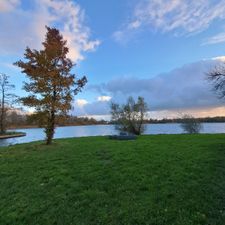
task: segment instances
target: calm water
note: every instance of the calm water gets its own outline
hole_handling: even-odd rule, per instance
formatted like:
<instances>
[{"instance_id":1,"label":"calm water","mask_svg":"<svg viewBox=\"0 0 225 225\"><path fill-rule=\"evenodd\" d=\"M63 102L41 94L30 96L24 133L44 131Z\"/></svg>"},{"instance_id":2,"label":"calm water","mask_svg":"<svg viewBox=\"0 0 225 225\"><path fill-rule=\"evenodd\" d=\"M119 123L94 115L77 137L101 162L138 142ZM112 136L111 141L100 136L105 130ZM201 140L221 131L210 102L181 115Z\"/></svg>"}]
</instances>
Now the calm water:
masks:
<instances>
[{"instance_id":1,"label":"calm water","mask_svg":"<svg viewBox=\"0 0 225 225\"><path fill-rule=\"evenodd\" d=\"M76 126L60 127L56 128L56 130L54 138L80 137L89 136L93 136L108 135L117 134L117 133L112 125L93 125L91 126ZM17 129L16 131L26 132L26 137L13 138L2 140L0 140L0 146L4 146L21 143L26 143L39 140L44 140L45 136L44 130L41 128L34 128L30 129ZM179 124L147 124L145 134L178 134L183 132ZM202 133L225 133L225 123L203 123L203 128Z\"/></svg>"}]
</instances>

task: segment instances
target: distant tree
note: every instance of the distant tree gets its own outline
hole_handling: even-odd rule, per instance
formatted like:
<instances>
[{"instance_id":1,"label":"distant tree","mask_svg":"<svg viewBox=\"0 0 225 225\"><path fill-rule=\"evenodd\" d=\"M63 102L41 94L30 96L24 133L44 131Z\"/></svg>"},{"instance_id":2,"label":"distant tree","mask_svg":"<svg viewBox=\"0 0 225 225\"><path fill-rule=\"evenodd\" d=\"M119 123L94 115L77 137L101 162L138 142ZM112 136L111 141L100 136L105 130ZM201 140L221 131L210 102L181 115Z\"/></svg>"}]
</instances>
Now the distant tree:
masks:
<instances>
[{"instance_id":1,"label":"distant tree","mask_svg":"<svg viewBox=\"0 0 225 225\"><path fill-rule=\"evenodd\" d=\"M191 134L199 133L201 131L202 127L202 126L201 122L197 119L196 119L190 115L184 115L182 118L181 127L184 131L185 132Z\"/></svg>"},{"instance_id":2,"label":"distant tree","mask_svg":"<svg viewBox=\"0 0 225 225\"><path fill-rule=\"evenodd\" d=\"M7 120L8 126L18 127L25 126L26 124L27 117L26 114L22 113L22 111L12 108L7 114L7 118L8 118Z\"/></svg>"},{"instance_id":3,"label":"distant tree","mask_svg":"<svg viewBox=\"0 0 225 225\"><path fill-rule=\"evenodd\" d=\"M144 130L144 121L146 114L148 108L146 102L145 102L143 97L138 97L137 103L132 97L129 97L126 104L122 105L120 105L116 103L111 103L111 112L112 120L115 124L115 128L120 131L131 133L136 135L140 135Z\"/></svg>"},{"instance_id":4,"label":"distant tree","mask_svg":"<svg viewBox=\"0 0 225 225\"><path fill-rule=\"evenodd\" d=\"M0 133L2 134L6 133L7 119L7 112L10 108L15 100L16 96L16 95L12 93L12 92L15 87L12 83L11 85L9 81L9 76L3 73L0 73L0 111Z\"/></svg>"},{"instance_id":5,"label":"distant tree","mask_svg":"<svg viewBox=\"0 0 225 225\"><path fill-rule=\"evenodd\" d=\"M38 111L39 112L35 112L31 114L28 114L27 117L27 122L30 126L31 125L37 126L41 128L41 127L45 127L46 125L46 112L42 112Z\"/></svg>"},{"instance_id":6,"label":"distant tree","mask_svg":"<svg viewBox=\"0 0 225 225\"><path fill-rule=\"evenodd\" d=\"M75 75L71 73L71 71L74 65L71 60L67 56L69 50L64 39L58 29L47 27L47 33L43 45L43 49L39 51L37 50L31 50L28 46L24 53L26 61L19 61L14 64L22 69L22 73L25 73L29 79L29 82L24 84L24 90L28 92L29 96L20 99L24 105L35 108L37 114L44 120L46 137L46 144L51 144L54 135L55 125L55 119L57 115L66 115L72 107L71 104L74 96L83 88L87 81L85 76L78 80Z\"/></svg>"}]
</instances>

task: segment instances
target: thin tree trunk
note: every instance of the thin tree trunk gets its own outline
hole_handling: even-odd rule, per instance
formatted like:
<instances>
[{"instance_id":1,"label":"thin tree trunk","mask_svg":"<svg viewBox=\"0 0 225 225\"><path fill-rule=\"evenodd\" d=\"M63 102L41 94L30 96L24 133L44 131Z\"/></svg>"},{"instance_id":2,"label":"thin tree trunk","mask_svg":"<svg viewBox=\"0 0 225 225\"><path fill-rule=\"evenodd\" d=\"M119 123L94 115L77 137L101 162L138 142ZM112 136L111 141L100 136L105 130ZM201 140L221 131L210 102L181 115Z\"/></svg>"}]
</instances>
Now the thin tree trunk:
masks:
<instances>
[{"instance_id":1,"label":"thin tree trunk","mask_svg":"<svg viewBox=\"0 0 225 225\"><path fill-rule=\"evenodd\" d=\"M142 130L143 120L144 122L144 114L145 113L141 112L140 119L140 121L138 129L139 134L137 135L140 135Z\"/></svg>"},{"instance_id":2,"label":"thin tree trunk","mask_svg":"<svg viewBox=\"0 0 225 225\"><path fill-rule=\"evenodd\" d=\"M5 99L5 95L4 90L3 88L2 93L1 107L1 111L0 124L0 130L1 134L4 134L5 132L5 101L4 103Z\"/></svg>"}]
</instances>

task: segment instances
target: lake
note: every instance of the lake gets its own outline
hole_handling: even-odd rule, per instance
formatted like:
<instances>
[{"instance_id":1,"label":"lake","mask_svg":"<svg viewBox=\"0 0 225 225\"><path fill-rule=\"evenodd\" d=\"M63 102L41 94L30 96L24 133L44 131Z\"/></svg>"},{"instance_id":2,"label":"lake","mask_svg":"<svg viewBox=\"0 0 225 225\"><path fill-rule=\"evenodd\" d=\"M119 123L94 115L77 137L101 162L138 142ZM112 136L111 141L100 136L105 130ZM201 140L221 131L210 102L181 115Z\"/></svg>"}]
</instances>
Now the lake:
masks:
<instances>
[{"instance_id":1,"label":"lake","mask_svg":"<svg viewBox=\"0 0 225 225\"><path fill-rule=\"evenodd\" d=\"M54 138L61 138L76 137L95 136L99 136L117 134L117 131L115 130L113 125L91 125L89 126L75 126L57 127L56 129ZM33 142L32 141L44 140L45 136L44 129L40 128L31 128L29 129L15 129L15 131L24 132L26 133L26 136L22 137L6 139L4 140L0 140L0 146L6 146L14 144ZM150 124L146 125L146 130L143 134L179 134L183 132L179 124L173 123L175 124ZM225 133L225 123L203 123L203 129L200 133Z\"/></svg>"}]
</instances>

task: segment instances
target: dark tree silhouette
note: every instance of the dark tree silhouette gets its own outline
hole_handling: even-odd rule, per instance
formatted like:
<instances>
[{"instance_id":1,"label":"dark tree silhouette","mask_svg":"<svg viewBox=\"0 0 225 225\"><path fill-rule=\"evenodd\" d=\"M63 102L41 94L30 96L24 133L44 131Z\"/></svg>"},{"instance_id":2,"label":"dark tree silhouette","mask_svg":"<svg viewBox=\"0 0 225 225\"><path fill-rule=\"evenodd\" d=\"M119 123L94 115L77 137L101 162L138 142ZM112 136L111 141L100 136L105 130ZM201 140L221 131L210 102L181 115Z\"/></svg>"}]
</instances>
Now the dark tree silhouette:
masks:
<instances>
[{"instance_id":1,"label":"dark tree silhouette","mask_svg":"<svg viewBox=\"0 0 225 225\"><path fill-rule=\"evenodd\" d=\"M212 81L213 89L217 94L219 99L220 98L221 99L225 97L225 63L224 63L217 65L215 68L208 73L207 74L207 78L211 83Z\"/></svg>"},{"instance_id":2,"label":"dark tree silhouette","mask_svg":"<svg viewBox=\"0 0 225 225\"><path fill-rule=\"evenodd\" d=\"M12 92L15 87L14 85L10 84L9 80L9 76L3 73L0 73L0 111L0 133L2 134L6 133L7 119L7 111L9 110L13 103L16 97L16 95L12 93Z\"/></svg>"},{"instance_id":3,"label":"dark tree silhouette","mask_svg":"<svg viewBox=\"0 0 225 225\"><path fill-rule=\"evenodd\" d=\"M24 105L35 108L37 113L44 120L46 137L46 144L51 144L54 135L55 123L55 119L57 115L66 115L72 107L71 104L74 96L83 88L87 81L85 76L78 80L75 75L70 72L74 65L71 60L67 56L69 50L63 37L57 29L47 27L47 32L43 46L43 50L31 50L28 46L24 53L26 61L19 61L14 64L22 69L22 73L25 73L30 81L24 84L24 90L28 92L29 96L20 99Z\"/></svg>"},{"instance_id":4,"label":"dark tree silhouette","mask_svg":"<svg viewBox=\"0 0 225 225\"><path fill-rule=\"evenodd\" d=\"M121 105L115 103L111 103L111 110L112 120L115 124L115 128L120 131L123 131L137 135L140 135L144 130L144 120L146 115L147 109L148 109L143 97L138 97L137 103L132 97L129 97L126 104L119 106Z\"/></svg>"},{"instance_id":5,"label":"dark tree silhouette","mask_svg":"<svg viewBox=\"0 0 225 225\"><path fill-rule=\"evenodd\" d=\"M202 130L202 126L201 122L197 119L190 115L184 115L182 118L181 125L180 123L182 130L183 128L184 132L191 134L195 134L200 132Z\"/></svg>"}]
</instances>

